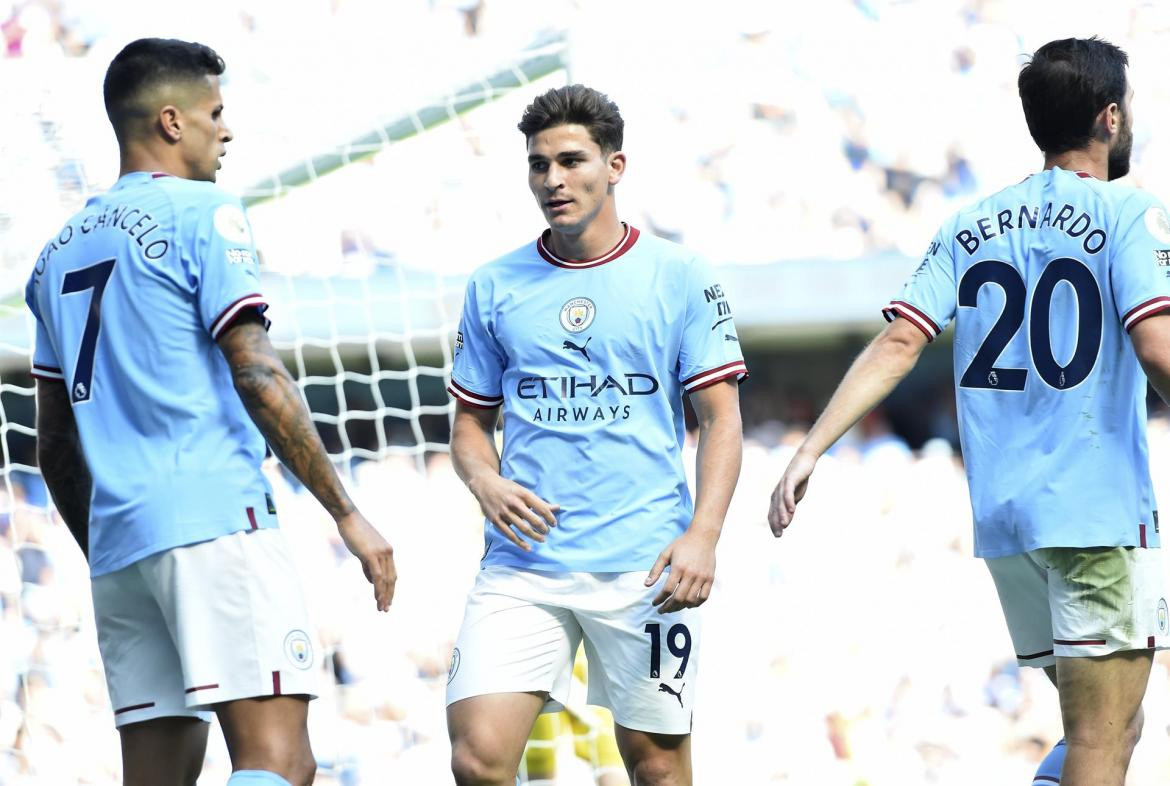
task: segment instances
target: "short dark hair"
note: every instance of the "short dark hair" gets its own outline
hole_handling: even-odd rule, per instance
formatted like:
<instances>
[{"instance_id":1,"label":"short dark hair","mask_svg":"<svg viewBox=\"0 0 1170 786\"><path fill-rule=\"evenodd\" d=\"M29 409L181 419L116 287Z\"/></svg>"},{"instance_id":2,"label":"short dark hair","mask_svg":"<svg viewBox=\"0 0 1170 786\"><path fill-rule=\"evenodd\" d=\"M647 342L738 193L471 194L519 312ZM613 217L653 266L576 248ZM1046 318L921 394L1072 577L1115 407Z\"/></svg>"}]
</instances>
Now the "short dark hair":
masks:
<instances>
[{"instance_id":1,"label":"short dark hair","mask_svg":"<svg viewBox=\"0 0 1170 786\"><path fill-rule=\"evenodd\" d=\"M1086 147L1092 138L1095 119L1111 102L1124 106L1127 84L1125 68L1128 64L1128 55L1117 46L1094 36L1088 39L1069 38L1050 42L1039 48L1021 70L1018 79L1018 88L1029 130L1034 141L1045 154L1052 155Z\"/></svg>"},{"instance_id":2,"label":"short dark hair","mask_svg":"<svg viewBox=\"0 0 1170 786\"><path fill-rule=\"evenodd\" d=\"M166 83L198 82L209 76L220 76L225 70L224 61L215 51L206 45L174 39L144 38L132 42L122 49L111 62L106 73L103 90L107 114L116 131L120 136L128 120L141 111L136 105L137 100L147 90Z\"/></svg>"},{"instance_id":3,"label":"short dark hair","mask_svg":"<svg viewBox=\"0 0 1170 786\"><path fill-rule=\"evenodd\" d=\"M578 124L587 128L591 138L606 153L622 150L624 123L617 106L607 95L580 84L575 84L552 89L537 97L526 109L518 126L527 141L540 132L549 128L569 124Z\"/></svg>"}]
</instances>

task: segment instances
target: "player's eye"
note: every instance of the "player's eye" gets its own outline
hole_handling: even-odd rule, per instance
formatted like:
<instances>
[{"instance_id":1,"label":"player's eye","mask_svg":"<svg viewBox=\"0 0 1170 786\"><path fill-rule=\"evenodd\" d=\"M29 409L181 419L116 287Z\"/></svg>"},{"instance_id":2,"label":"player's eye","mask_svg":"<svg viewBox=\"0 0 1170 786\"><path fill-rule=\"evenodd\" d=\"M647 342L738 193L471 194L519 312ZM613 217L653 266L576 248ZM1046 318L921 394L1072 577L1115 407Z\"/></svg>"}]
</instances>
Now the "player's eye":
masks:
<instances>
[{"instance_id":1,"label":"player's eye","mask_svg":"<svg viewBox=\"0 0 1170 786\"><path fill-rule=\"evenodd\" d=\"M531 171L536 172L543 172L547 170L548 166L547 162L539 161L535 161L530 164Z\"/></svg>"}]
</instances>

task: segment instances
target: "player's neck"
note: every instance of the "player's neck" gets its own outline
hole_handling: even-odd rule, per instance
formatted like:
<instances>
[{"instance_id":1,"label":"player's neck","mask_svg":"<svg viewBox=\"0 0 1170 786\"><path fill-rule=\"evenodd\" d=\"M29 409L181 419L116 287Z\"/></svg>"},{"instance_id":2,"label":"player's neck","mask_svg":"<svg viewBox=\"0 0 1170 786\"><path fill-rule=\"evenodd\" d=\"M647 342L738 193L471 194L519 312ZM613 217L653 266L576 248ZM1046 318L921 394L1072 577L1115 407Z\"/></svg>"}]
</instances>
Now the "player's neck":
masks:
<instances>
[{"instance_id":1,"label":"player's neck","mask_svg":"<svg viewBox=\"0 0 1170 786\"><path fill-rule=\"evenodd\" d=\"M1108 180L1108 149L1103 145L1090 145L1089 149L1073 150L1051 156L1047 156L1045 162L1045 169L1051 169L1057 167L1067 171L1084 172L1100 180Z\"/></svg>"},{"instance_id":2,"label":"player's neck","mask_svg":"<svg viewBox=\"0 0 1170 786\"><path fill-rule=\"evenodd\" d=\"M125 148L121 151L119 177L135 172L162 172L179 177L184 177L181 167L176 166L174 162L168 161L167 157L158 155L155 151L143 146L136 145Z\"/></svg>"},{"instance_id":3,"label":"player's neck","mask_svg":"<svg viewBox=\"0 0 1170 786\"><path fill-rule=\"evenodd\" d=\"M552 227L550 241L554 252L561 258L571 260L585 260L603 256L621 242L625 229L617 216L615 207L610 202L580 234L564 234Z\"/></svg>"}]
</instances>

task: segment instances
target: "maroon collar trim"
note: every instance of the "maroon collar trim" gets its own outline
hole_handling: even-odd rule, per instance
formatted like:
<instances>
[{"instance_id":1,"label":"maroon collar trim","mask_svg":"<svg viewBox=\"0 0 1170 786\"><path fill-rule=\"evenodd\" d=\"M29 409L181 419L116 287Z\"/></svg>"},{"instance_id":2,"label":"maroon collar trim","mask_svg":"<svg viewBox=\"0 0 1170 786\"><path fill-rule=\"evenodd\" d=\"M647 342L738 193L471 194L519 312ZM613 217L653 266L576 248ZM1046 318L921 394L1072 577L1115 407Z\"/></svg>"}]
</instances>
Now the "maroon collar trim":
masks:
<instances>
[{"instance_id":1,"label":"maroon collar trim","mask_svg":"<svg viewBox=\"0 0 1170 786\"><path fill-rule=\"evenodd\" d=\"M581 269L599 266L618 258L634 246L640 235L639 230L628 224L623 224L625 232L621 240L612 249L600 256L584 260L572 260L561 258L554 253L546 239L551 237L551 230L546 230L537 241L537 250L541 257L554 266L571 269Z\"/></svg>"}]
</instances>

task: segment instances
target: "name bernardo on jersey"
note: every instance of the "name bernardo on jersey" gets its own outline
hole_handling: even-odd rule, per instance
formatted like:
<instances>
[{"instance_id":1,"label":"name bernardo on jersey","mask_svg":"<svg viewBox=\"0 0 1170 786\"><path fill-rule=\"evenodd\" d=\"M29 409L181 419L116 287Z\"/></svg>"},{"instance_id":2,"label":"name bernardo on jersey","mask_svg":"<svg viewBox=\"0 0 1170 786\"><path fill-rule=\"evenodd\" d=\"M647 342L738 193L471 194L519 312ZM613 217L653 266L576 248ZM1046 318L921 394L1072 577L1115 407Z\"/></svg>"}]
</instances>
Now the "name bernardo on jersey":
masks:
<instances>
[{"instance_id":1,"label":"name bernardo on jersey","mask_svg":"<svg viewBox=\"0 0 1170 786\"><path fill-rule=\"evenodd\" d=\"M955 240L971 257L977 253L983 241L987 241L1013 230L1055 228L1060 230L1070 237L1079 239L1085 252L1094 255L1101 251L1108 239L1105 230L1093 226L1093 219L1087 212L1066 203L1054 213L1055 202L1047 202L1042 209L1038 206L1021 205L1017 208L998 211L994 218L987 216L978 219L973 227L960 230L955 236Z\"/></svg>"}]
</instances>

